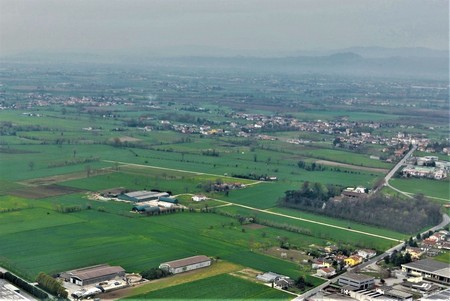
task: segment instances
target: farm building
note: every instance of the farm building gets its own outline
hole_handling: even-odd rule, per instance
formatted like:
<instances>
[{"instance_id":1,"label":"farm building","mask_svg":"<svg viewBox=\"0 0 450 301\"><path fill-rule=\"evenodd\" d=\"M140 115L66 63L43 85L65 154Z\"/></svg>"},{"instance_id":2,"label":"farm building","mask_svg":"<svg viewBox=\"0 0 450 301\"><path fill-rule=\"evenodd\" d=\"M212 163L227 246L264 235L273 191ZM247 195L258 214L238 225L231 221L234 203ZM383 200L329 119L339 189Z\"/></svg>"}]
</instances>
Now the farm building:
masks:
<instances>
[{"instance_id":1,"label":"farm building","mask_svg":"<svg viewBox=\"0 0 450 301\"><path fill-rule=\"evenodd\" d=\"M146 201L157 200L162 197L169 197L169 195L167 192L151 191L135 191L133 192L125 193L118 196L119 199L127 201L136 202L142 202Z\"/></svg>"},{"instance_id":2,"label":"farm building","mask_svg":"<svg viewBox=\"0 0 450 301\"><path fill-rule=\"evenodd\" d=\"M145 204L141 205L136 205L132 207L132 211L142 213L149 214L154 215L152 214L157 214L160 212L160 208L157 206L152 206L148 204Z\"/></svg>"},{"instance_id":3,"label":"farm building","mask_svg":"<svg viewBox=\"0 0 450 301\"><path fill-rule=\"evenodd\" d=\"M145 212L145 209L151 206L149 205L146 204L142 205L136 205L132 207L132 211L143 213L141 212Z\"/></svg>"},{"instance_id":4,"label":"farm building","mask_svg":"<svg viewBox=\"0 0 450 301\"><path fill-rule=\"evenodd\" d=\"M162 202L170 203L174 204L178 204L178 200L176 198L166 197L159 197L159 201Z\"/></svg>"},{"instance_id":5,"label":"farm building","mask_svg":"<svg viewBox=\"0 0 450 301\"><path fill-rule=\"evenodd\" d=\"M61 273L60 277L66 281L72 283L82 286L95 283L104 281L111 280L117 277L121 277L125 276L125 271L122 267L118 266L111 266L104 264L79 269L65 272Z\"/></svg>"},{"instance_id":6,"label":"farm building","mask_svg":"<svg viewBox=\"0 0 450 301\"><path fill-rule=\"evenodd\" d=\"M169 262L161 263L159 267L161 269L168 270L171 274L176 274L205 267L212 265L211 264L211 259L208 257L203 255L195 256Z\"/></svg>"}]
</instances>

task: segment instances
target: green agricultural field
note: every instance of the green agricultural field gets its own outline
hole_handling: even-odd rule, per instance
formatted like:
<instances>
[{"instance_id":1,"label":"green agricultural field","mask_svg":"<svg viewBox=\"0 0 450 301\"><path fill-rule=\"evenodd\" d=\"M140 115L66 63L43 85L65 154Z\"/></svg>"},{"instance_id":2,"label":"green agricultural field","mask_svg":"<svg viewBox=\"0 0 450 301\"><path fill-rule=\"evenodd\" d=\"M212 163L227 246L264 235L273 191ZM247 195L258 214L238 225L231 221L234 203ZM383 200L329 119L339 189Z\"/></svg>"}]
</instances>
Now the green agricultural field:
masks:
<instances>
[{"instance_id":1,"label":"green agricultural field","mask_svg":"<svg viewBox=\"0 0 450 301\"><path fill-rule=\"evenodd\" d=\"M427 196L435 197L441 199L442 202L446 203L450 202L450 179L437 180L429 179L418 179L412 178L408 179L400 178L395 178L390 180L390 184L394 187L402 191L414 194L423 194Z\"/></svg>"},{"instance_id":2,"label":"green agricultural field","mask_svg":"<svg viewBox=\"0 0 450 301\"><path fill-rule=\"evenodd\" d=\"M267 286L237 277L225 274L216 276L170 287L155 291L146 294L134 296L127 298L131 300L148 299L156 300L161 299L178 299L189 300L208 299L213 300L213 299L252 300L263 300L267 299L274 300L290 300L295 296L272 288Z\"/></svg>"},{"instance_id":3,"label":"green agricultural field","mask_svg":"<svg viewBox=\"0 0 450 301\"><path fill-rule=\"evenodd\" d=\"M130 272L138 272L158 265L162 262L199 254L223 258L240 265L258 268L264 263L266 269L274 271L281 269L291 275L298 271L295 264L256 253L252 255L246 251L253 246L250 242L273 244L277 243L276 237L284 235L282 230L270 230L264 239L261 235L261 229L242 231L234 219L214 214L198 213L180 213L149 217L137 215L108 206L109 202L92 202L90 209L85 208L86 200L82 199L83 211L71 213L60 213L51 209L57 199L33 201L35 208L0 214L2 228L7 230L0 232L0 239L4 242L0 246L0 263L31 280L41 271L51 274L66 270L105 262L120 265ZM77 197L66 202L64 206L76 205ZM29 252L29 246L33 246L33 251Z\"/></svg>"},{"instance_id":4,"label":"green agricultural field","mask_svg":"<svg viewBox=\"0 0 450 301\"><path fill-rule=\"evenodd\" d=\"M349 243L363 247L374 248L378 250L384 250L397 244L398 240L394 238L391 240L345 230L346 229L341 229L300 220L253 210L236 206L227 206L219 209L222 211L228 212L232 214L238 214L242 216L256 216L257 222L258 219L276 223L280 225L292 225L301 229L305 232L309 232L311 236L317 237L326 240L333 241L339 243Z\"/></svg>"},{"instance_id":5,"label":"green agricultural field","mask_svg":"<svg viewBox=\"0 0 450 301\"><path fill-rule=\"evenodd\" d=\"M229 192L228 196L221 194L214 195L212 196L222 200L245 205L261 209L265 209L270 208L275 206L278 199L283 196L285 191L291 189L297 189L294 184L281 183L273 182L264 182L249 186L243 189L235 190Z\"/></svg>"},{"instance_id":6,"label":"green agricultural field","mask_svg":"<svg viewBox=\"0 0 450 301\"><path fill-rule=\"evenodd\" d=\"M315 150L305 151L305 155L309 157L326 160L361 166L377 168L385 168L390 169L393 165L389 163L384 162L370 159L368 155L355 153L347 152L341 150L329 149L313 149Z\"/></svg>"},{"instance_id":7,"label":"green agricultural field","mask_svg":"<svg viewBox=\"0 0 450 301\"><path fill-rule=\"evenodd\" d=\"M270 209L270 211L289 215L293 216L325 223L338 226L344 227L348 227L352 229L366 232L396 239L403 240L410 236L404 234L393 231L387 229L379 228L374 226L366 225L350 221L328 217L329 216L315 214L293 209L277 207Z\"/></svg>"},{"instance_id":8,"label":"green agricultural field","mask_svg":"<svg viewBox=\"0 0 450 301\"><path fill-rule=\"evenodd\" d=\"M447 251L447 252L442 253L439 255L433 258L436 260L447 263L450 265L450 252Z\"/></svg>"}]
</instances>

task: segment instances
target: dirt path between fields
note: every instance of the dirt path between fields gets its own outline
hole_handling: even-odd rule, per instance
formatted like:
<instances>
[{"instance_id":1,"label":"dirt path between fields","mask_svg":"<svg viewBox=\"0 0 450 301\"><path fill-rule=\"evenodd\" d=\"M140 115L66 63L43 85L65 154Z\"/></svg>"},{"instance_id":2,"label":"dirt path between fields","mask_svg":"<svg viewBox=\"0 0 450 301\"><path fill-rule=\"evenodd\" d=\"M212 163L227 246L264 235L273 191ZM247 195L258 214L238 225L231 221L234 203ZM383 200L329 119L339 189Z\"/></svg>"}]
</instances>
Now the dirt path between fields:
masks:
<instances>
[{"instance_id":1,"label":"dirt path between fields","mask_svg":"<svg viewBox=\"0 0 450 301\"><path fill-rule=\"evenodd\" d=\"M386 173L390 170L387 169L381 168L375 168L369 167L359 166L348 164L331 161L323 160L318 160L314 163L321 164L331 166L347 168L359 170L369 171L382 173Z\"/></svg>"}]
</instances>

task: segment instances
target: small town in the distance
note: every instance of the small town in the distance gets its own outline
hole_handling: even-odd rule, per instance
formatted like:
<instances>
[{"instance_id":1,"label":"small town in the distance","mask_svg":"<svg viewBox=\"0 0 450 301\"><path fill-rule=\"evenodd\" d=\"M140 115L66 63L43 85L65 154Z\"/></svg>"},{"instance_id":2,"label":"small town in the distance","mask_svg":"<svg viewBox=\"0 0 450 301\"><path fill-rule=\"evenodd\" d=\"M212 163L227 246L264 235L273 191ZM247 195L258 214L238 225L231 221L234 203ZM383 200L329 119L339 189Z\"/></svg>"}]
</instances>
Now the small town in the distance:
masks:
<instances>
[{"instance_id":1,"label":"small town in the distance","mask_svg":"<svg viewBox=\"0 0 450 301\"><path fill-rule=\"evenodd\" d=\"M358 68L366 68L360 55L338 54L317 58L314 66L308 66L309 57L296 60L298 72L280 72L284 63L267 60L267 70L261 70L242 59L200 58L150 59L144 64L67 61L63 64L43 58L10 57L2 61L0 95L0 184L0 233L1 299L27 300L54 299L84 300L149 299L412 300L447 300L450 295L449 171L450 161L448 83L439 74L407 77L398 70L394 76L360 76ZM333 75L330 68L343 75Z\"/></svg>"},{"instance_id":2,"label":"small town in the distance","mask_svg":"<svg viewBox=\"0 0 450 301\"><path fill-rule=\"evenodd\" d=\"M445 0L339 0L161 0L141 1L0 0L0 301L152 300L409 301L450 301L450 159L449 2Z\"/></svg>"}]
</instances>

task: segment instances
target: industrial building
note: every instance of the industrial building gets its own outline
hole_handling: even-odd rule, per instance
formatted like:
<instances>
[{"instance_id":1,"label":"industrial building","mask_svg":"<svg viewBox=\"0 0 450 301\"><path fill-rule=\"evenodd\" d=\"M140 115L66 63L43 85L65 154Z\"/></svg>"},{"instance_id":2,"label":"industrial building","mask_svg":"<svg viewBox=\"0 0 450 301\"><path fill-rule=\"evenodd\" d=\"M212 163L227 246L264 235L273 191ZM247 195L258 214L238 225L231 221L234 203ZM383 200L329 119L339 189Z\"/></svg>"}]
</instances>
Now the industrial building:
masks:
<instances>
[{"instance_id":1,"label":"industrial building","mask_svg":"<svg viewBox=\"0 0 450 301\"><path fill-rule=\"evenodd\" d=\"M173 274L176 274L193 270L209 266L211 265L211 259L204 255L195 256L182 259L163 263L160 264L159 268L166 270Z\"/></svg>"},{"instance_id":2,"label":"industrial building","mask_svg":"<svg viewBox=\"0 0 450 301\"><path fill-rule=\"evenodd\" d=\"M111 280L117 277L125 277L125 271L122 267L118 266L111 266L104 264L79 269L65 272L61 273L60 277L66 281L72 283L82 286L109 280Z\"/></svg>"},{"instance_id":3,"label":"industrial building","mask_svg":"<svg viewBox=\"0 0 450 301\"><path fill-rule=\"evenodd\" d=\"M405 264L402 264L402 270L410 275L417 276L422 276L424 280L434 281L440 283L446 284L450 284L450 267L447 263L434 260L430 258L420 260Z\"/></svg>"},{"instance_id":4,"label":"industrial building","mask_svg":"<svg viewBox=\"0 0 450 301\"><path fill-rule=\"evenodd\" d=\"M339 285L344 286L348 286L355 289L369 289L373 287L375 283L374 278L363 274L350 273L346 273L346 274L341 276L339 279Z\"/></svg>"}]
</instances>

